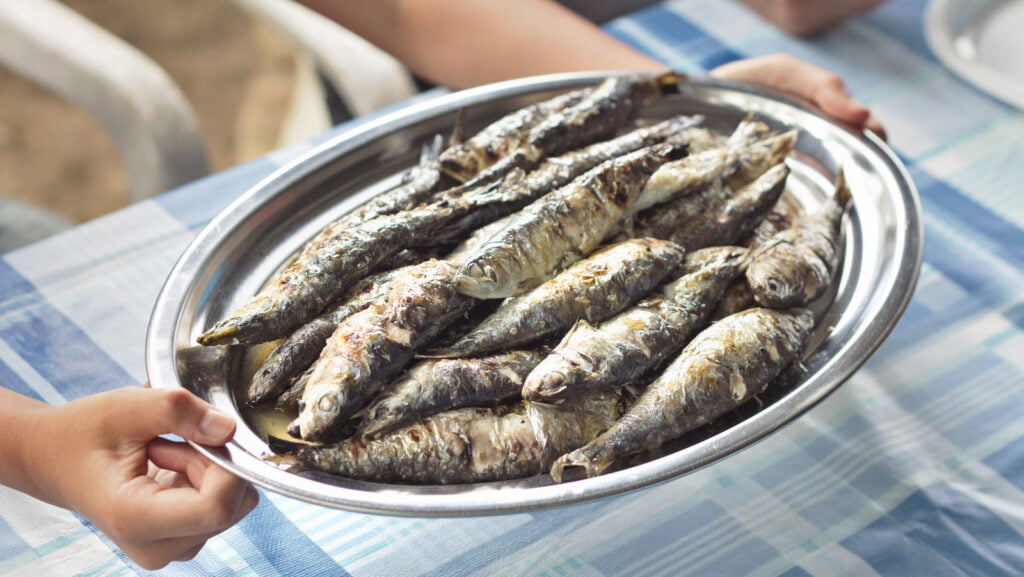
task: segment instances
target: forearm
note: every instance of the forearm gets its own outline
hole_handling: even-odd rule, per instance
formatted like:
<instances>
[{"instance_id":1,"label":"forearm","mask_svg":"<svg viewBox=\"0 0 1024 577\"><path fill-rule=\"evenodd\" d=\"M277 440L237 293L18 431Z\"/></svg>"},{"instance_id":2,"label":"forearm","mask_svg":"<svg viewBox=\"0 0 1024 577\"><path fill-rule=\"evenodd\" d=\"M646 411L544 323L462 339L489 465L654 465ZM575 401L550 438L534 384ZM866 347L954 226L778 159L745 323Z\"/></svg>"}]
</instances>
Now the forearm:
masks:
<instances>
[{"instance_id":1,"label":"forearm","mask_svg":"<svg viewBox=\"0 0 1024 577\"><path fill-rule=\"evenodd\" d=\"M539 74L588 70L663 70L665 66L616 39L578 15L549 0L435 0L428 2L417 0L299 0L305 4L338 22L394 56L417 74L433 82L456 88L464 88L497 81Z\"/></svg>"},{"instance_id":2,"label":"forearm","mask_svg":"<svg viewBox=\"0 0 1024 577\"><path fill-rule=\"evenodd\" d=\"M4 388L0 387L0 483L53 504L64 505L44 478L48 473L49 465L45 451L40 444L40 440L45 438L47 434L44 430L54 408L42 402L26 397Z\"/></svg>"},{"instance_id":3,"label":"forearm","mask_svg":"<svg viewBox=\"0 0 1024 577\"><path fill-rule=\"evenodd\" d=\"M808 37L823 33L837 26L848 19L873 9L885 0L844 0L840 2L815 0L742 0L764 18L789 34L802 37Z\"/></svg>"}]
</instances>

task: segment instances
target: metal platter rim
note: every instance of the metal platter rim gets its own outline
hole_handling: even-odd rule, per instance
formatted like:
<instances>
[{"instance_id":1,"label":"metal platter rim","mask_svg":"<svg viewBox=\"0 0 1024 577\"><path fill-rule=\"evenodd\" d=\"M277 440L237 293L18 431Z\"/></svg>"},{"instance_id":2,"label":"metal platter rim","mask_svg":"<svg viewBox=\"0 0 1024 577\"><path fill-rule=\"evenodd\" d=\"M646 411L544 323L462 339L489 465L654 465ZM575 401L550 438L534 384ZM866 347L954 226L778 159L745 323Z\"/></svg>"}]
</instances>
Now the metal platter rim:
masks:
<instances>
[{"instance_id":1,"label":"metal platter rim","mask_svg":"<svg viewBox=\"0 0 1024 577\"><path fill-rule=\"evenodd\" d=\"M897 187L895 200L904 229L896 231L897 269L885 270L888 296L872 304L875 317L859 325L837 358L823 359L813 375L773 405L721 433L679 451L623 470L590 479L536 486L512 483L432 488L353 483L344 486L299 476L269 464L234 441L225 449L198 448L212 460L237 475L272 491L319 505L367 513L424 516L458 516L521 512L605 497L645 487L695 471L768 436L817 404L859 368L891 332L913 293L921 261L922 241L920 206L912 181L895 154L873 134L856 135L815 115L803 105L754 88L719 80L693 79L688 87L737 104L753 100L815 124L816 129L852 142L886 171L882 179ZM211 261L233 235L295 183L330 164L332 160L443 114L504 99L594 83L610 73L604 72L553 75L507 82L447 95L403 109L340 134L278 170L240 196L197 235L168 276L153 311L146 343L147 370L154 387L187 388L232 413L232 400L225 386L183 383L177 366L181 359L180 334L192 306L201 311L202 282L214 287L216 272L209 270Z\"/></svg>"}]
</instances>

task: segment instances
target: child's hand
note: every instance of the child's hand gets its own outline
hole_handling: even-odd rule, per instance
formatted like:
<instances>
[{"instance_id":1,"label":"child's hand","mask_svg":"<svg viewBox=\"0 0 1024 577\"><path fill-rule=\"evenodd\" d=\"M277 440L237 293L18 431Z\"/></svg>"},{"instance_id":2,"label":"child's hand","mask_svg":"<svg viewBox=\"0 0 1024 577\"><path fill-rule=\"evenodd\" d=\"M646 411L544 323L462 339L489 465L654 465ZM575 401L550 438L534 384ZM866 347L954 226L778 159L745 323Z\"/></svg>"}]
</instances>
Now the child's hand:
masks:
<instances>
[{"instance_id":1,"label":"child's hand","mask_svg":"<svg viewBox=\"0 0 1024 577\"><path fill-rule=\"evenodd\" d=\"M45 465L36 484L36 496L81 513L99 528L130 557L146 569L156 569L173 561L192 559L210 538L238 522L256 506L259 495L250 485L212 463L188 445L158 437L170 433L198 443L219 446L228 442L234 433L235 421L186 391L129 387L85 397L40 414L39 449L45 451ZM47 495L41 485L54 491Z\"/></svg>"},{"instance_id":2,"label":"child's hand","mask_svg":"<svg viewBox=\"0 0 1024 577\"><path fill-rule=\"evenodd\" d=\"M857 130L869 129L882 138L886 138L885 130L865 106L853 99L847 91L841 78L836 74L786 54L775 54L734 61L718 67L710 72L710 76L755 84L801 98L813 104L830 117Z\"/></svg>"}]
</instances>

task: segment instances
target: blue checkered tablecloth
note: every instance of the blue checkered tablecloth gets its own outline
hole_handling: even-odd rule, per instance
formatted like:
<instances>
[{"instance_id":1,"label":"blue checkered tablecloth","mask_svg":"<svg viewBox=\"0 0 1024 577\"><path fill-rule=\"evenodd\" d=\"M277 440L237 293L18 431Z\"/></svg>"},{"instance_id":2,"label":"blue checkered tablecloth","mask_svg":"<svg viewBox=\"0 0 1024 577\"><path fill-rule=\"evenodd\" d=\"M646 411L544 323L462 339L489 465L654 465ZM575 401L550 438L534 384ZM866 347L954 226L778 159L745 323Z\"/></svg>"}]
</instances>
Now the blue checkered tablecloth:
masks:
<instances>
[{"instance_id":1,"label":"blue checkered tablecloth","mask_svg":"<svg viewBox=\"0 0 1024 577\"><path fill-rule=\"evenodd\" d=\"M385 517L331 510L263 491L261 505L237 526L214 538L193 562L173 564L155 574L171 576L243 575L426 576L645 577L707 576L862 577L1016 576L1024 574L1024 207L1024 115L964 83L940 65L926 47L922 30L923 0L894 0L818 40L804 41L785 36L733 1L672 0L607 24L608 31L676 68L697 73L734 59L783 51L836 71L882 121L918 187L925 214L926 250L916 295L894 333L864 367L827 400L778 433L724 461L646 490L564 508L496 517L446 519ZM303 146L275 153L91 222L0 259L0 384L55 405L94 392L145 382L144 339L150 312L167 272L198 230L239 194L303 151ZM0 576L118 576L144 573L83 519L0 486Z\"/></svg>"}]
</instances>

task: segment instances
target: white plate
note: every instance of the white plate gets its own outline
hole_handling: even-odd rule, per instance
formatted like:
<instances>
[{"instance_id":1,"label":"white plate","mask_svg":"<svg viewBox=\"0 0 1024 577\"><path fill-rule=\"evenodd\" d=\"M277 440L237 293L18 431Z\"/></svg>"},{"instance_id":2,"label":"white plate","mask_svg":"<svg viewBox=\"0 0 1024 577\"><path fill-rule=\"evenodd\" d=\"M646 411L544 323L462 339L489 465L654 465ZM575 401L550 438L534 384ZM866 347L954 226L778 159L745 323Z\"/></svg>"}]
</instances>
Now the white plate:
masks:
<instances>
[{"instance_id":1,"label":"white plate","mask_svg":"<svg viewBox=\"0 0 1024 577\"><path fill-rule=\"evenodd\" d=\"M1024 0L931 0L926 9L924 25L926 39L931 49L942 63L964 79L993 96L1024 110Z\"/></svg>"}]
</instances>

